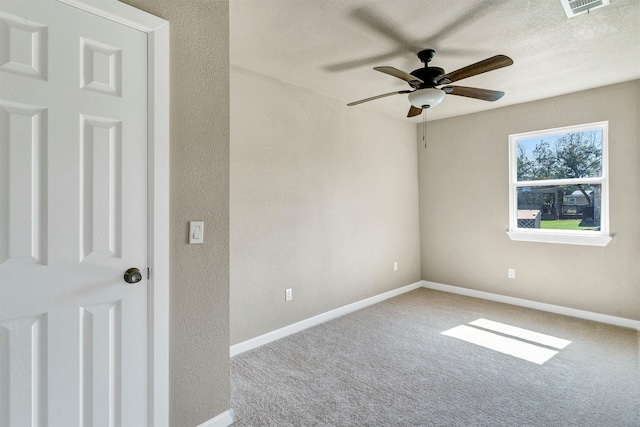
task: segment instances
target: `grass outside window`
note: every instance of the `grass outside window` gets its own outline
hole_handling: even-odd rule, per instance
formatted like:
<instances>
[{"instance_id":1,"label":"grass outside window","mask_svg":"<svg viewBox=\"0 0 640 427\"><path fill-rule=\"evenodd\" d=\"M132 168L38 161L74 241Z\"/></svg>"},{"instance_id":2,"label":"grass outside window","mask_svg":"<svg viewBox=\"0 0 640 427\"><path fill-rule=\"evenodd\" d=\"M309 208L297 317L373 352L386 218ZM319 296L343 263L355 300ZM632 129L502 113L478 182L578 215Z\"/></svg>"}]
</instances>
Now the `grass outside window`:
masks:
<instances>
[{"instance_id":1,"label":"grass outside window","mask_svg":"<svg viewBox=\"0 0 640 427\"><path fill-rule=\"evenodd\" d=\"M582 221L579 219L564 219L560 220L542 220L540 223L540 229L548 229L571 230L592 230L597 229L597 227L589 226L582 226L580 225Z\"/></svg>"}]
</instances>

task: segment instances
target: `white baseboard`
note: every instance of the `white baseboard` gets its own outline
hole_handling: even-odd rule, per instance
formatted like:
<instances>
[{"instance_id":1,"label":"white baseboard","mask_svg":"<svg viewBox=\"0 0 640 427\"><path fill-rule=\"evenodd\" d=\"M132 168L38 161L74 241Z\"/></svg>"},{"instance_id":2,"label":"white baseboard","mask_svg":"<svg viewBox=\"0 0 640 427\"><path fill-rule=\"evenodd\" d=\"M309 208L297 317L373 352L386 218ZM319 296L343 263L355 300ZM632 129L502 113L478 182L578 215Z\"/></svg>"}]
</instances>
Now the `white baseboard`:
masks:
<instances>
[{"instance_id":1,"label":"white baseboard","mask_svg":"<svg viewBox=\"0 0 640 427\"><path fill-rule=\"evenodd\" d=\"M391 291L390 291L320 314L268 333L231 346L230 349L230 357L234 356L287 336L347 314L361 309L402 294L419 288L423 286L423 282L420 281Z\"/></svg>"},{"instance_id":2,"label":"white baseboard","mask_svg":"<svg viewBox=\"0 0 640 427\"><path fill-rule=\"evenodd\" d=\"M554 313L598 322L628 328L635 329L640 331L640 321L597 313L544 303L512 297L481 291L437 283L423 280L423 287L431 289L473 297L498 302Z\"/></svg>"},{"instance_id":3,"label":"white baseboard","mask_svg":"<svg viewBox=\"0 0 640 427\"><path fill-rule=\"evenodd\" d=\"M228 410L205 422L199 425L198 427L227 427L231 425L235 422L235 414L232 408Z\"/></svg>"}]
</instances>

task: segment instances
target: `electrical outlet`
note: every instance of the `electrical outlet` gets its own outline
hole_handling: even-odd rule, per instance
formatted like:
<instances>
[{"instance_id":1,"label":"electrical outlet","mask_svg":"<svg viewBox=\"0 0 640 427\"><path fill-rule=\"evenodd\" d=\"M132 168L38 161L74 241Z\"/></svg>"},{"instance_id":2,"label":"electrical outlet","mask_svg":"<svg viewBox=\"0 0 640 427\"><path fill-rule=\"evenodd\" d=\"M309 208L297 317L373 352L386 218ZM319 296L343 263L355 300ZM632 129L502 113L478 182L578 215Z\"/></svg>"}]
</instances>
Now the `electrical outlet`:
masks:
<instances>
[{"instance_id":1,"label":"electrical outlet","mask_svg":"<svg viewBox=\"0 0 640 427\"><path fill-rule=\"evenodd\" d=\"M398 263L396 260L393 265L394 271L398 271Z\"/></svg>"},{"instance_id":2,"label":"electrical outlet","mask_svg":"<svg viewBox=\"0 0 640 427\"><path fill-rule=\"evenodd\" d=\"M516 270L511 268L509 268L508 271L508 278L514 279L516 276Z\"/></svg>"},{"instance_id":3,"label":"electrical outlet","mask_svg":"<svg viewBox=\"0 0 640 427\"><path fill-rule=\"evenodd\" d=\"M285 292L285 301L287 302L292 300L292 288L287 288Z\"/></svg>"}]
</instances>

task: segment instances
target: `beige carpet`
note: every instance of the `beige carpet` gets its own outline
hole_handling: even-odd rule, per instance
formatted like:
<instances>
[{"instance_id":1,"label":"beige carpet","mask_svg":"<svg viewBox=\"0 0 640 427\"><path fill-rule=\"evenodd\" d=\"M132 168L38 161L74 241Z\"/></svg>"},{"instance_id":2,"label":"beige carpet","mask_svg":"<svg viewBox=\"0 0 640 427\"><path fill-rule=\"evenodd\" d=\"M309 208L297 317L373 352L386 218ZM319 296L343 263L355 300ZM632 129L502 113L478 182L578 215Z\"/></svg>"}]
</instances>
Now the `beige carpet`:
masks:
<instances>
[{"instance_id":1,"label":"beige carpet","mask_svg":"<svg viewBox=\"0 0 640 427\"><path fill-rule=\"evenodd\" d=\"M422 288L233 357L231 362L232 406L236 413L237 426L640 426L640 351L637 331ZM461 325L499 342L517 340L527 353L534 347L553 351L554 355L543 365L441 333ZM469 323L483 319L570 341L563 349L536 342L537 338L514 338L514 331L496 332Z\"/></svg>"}]
</instances>

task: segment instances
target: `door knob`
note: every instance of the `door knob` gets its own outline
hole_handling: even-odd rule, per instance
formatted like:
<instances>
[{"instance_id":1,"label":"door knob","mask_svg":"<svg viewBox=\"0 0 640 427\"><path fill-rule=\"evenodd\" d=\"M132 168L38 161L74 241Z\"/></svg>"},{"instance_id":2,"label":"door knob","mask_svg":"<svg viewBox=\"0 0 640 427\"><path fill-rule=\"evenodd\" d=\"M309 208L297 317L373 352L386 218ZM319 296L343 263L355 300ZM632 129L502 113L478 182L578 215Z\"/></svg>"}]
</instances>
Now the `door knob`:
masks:
<instances>
[{"instance_id":1,"label":"door knob","mask_svg":"<svg viewBox=\"0 0 640 427\"><path fill-rule=\"evenodd\" d=\"M126 283L134 284L140 282L142 279L142 275L139 269L137 268L130 268L124 272L124 279Z\"/></svg>"}]
</instances>

